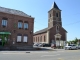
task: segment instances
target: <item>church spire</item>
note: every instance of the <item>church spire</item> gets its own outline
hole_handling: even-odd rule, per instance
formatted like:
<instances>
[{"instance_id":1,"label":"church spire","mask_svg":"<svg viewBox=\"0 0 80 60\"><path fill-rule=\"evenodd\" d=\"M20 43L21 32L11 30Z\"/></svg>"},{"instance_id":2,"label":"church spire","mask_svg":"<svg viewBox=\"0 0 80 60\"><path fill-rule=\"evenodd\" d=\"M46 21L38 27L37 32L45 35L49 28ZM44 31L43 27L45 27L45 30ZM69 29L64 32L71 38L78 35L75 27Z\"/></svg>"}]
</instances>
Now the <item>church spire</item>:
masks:
<instances>
[{"instance_id":1,"label":"church spire","mask_svg":"<svg viewBox=\"0 0 80 60\"><path fill-rule=\"evenodd\" d=\"M53 8L60 10L55 2L52 4L51 10Z\"/></svg>"}]
</instances>

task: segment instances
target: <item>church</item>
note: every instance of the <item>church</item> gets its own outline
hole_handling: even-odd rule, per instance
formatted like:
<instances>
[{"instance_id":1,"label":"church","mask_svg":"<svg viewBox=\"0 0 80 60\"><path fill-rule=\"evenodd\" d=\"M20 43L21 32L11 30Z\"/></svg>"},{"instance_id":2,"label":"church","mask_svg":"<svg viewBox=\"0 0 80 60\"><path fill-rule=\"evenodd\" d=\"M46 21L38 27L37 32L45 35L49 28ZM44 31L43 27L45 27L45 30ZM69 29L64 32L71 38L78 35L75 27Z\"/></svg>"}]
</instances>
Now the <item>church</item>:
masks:
<instances>
[{"instance_id":1,"label":"church","mask_svg":"<svg viewBox=\"0 0 80 60\"><path fill-rule=\"evenodd\" d=\"M48 27L34 33L33 38L33 42L35 43L39 43L52 44L52 43L56 45L57 46L64 46L66 44L67 38L67 32L62 26L61 12L61 11L55 2L54 3L52 6L52 7L48 12Z\"/></svg>"}]
</instances>

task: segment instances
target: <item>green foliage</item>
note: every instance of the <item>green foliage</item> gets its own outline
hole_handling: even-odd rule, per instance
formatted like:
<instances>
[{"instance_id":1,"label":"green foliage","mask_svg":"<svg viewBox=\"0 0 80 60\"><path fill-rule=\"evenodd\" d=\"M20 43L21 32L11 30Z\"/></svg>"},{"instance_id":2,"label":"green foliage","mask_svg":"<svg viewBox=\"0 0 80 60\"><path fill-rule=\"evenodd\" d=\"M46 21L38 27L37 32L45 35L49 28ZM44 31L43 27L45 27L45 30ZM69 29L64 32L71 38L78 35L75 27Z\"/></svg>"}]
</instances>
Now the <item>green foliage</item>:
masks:
<instances>
[{"instance_id":1,"label":"green foliage","mask_svg":"<svg viewBox=\"0 0 80 60\"><path fill-rule=\"evenodd\" d=\"M72 44L77 44L77 43L79 39L75 38L74 40L68 41L68 44L72 43L70 44L74 43Z\"/></svg>"}]
</instances>

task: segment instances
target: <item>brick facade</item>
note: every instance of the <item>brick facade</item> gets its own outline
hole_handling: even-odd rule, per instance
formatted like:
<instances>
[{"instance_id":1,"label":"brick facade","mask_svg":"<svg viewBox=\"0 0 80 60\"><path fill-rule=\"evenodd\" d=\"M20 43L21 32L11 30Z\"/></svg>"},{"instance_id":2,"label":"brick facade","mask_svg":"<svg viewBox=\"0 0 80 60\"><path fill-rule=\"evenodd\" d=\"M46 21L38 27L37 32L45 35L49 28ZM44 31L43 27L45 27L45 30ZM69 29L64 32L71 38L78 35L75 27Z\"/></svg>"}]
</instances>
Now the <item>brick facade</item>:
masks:
<instances>
[{"instance_id":1,"label":"brick facade","mask_svg":"<svg viewBox=\"0 0 80 60\"><path fill-rule=\"evenodd\" d=\"M6 31L6 32L10 32L12 34L8 36L8 38L9 40L8 40L8 44L5 44L5 45L12 46L14 45L14 46L31 46L32 47L33 43L34 18L33 17L24 17L24 16L14 15L14 14L8 14L8 13L0 12L0 32L5 32ZM7 27L4 27L2 26L2 18L7 18ZM17 35L20 33L20 34L22 34L21 42L17 42ZM27 42L23 42L23 35L26 34L28 38L28 41ZM20 20L22 21L22 28L21 29L18 28L18 22ZM26 22L28 22L28 29L26 30L24 29L24 22L26 21ZM15 42L15 44L13 44L13 40ZM16 25L14 26L14 25ZM16 27L15 27L16 26Z\"/></svg>"},{"instance_id":2,"label":"brick facade","mask_svg":"<svg viewBox=\"0 0 80 60\"><path fill-rule=\"evenodd\" d=\"M56 31L56 26L54 26L54 27L50 29L49 38L51 44L52 41L50 40L55 40L55 35L57 34ZM66 41L66 33L64 29L60 26L59 29L59 33L61 36L60 40Z\"/></svg>"}]
</instances>

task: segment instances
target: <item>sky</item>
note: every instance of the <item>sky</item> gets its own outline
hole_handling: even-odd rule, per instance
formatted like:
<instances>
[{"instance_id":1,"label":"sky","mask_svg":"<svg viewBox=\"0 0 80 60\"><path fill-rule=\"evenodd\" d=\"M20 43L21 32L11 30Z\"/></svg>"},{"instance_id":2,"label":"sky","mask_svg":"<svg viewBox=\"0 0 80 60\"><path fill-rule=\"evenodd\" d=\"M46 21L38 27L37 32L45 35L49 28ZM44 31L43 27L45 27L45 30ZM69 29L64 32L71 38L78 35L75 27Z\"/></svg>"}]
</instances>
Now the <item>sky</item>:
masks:
<instances>
[{"instance_id":1,"label":"sky","mask_svg":"<svg viewBox=\"0 0 80 60\"><path fill-rule=\"evenodd\" d=\"M48 12L51 8L52 4L53 4L54 0L0 0L0 6L3 7L14 9L22 11L29 15L30 15L35 18L34 23L34 32L36 32L37 31L45 28L48 27ZM80 24L80 6L79 8L80 4L80 0L55 0L55 1L58 6L62 11L61 11L62 25L65 30L67 30L68 34L67 32L67 39L68 41L71 40L75 39L77 37L79 40L80 38L80 31L79 33L80 29L80 26L79 28Z\"/></svg>"}]
</instances>

